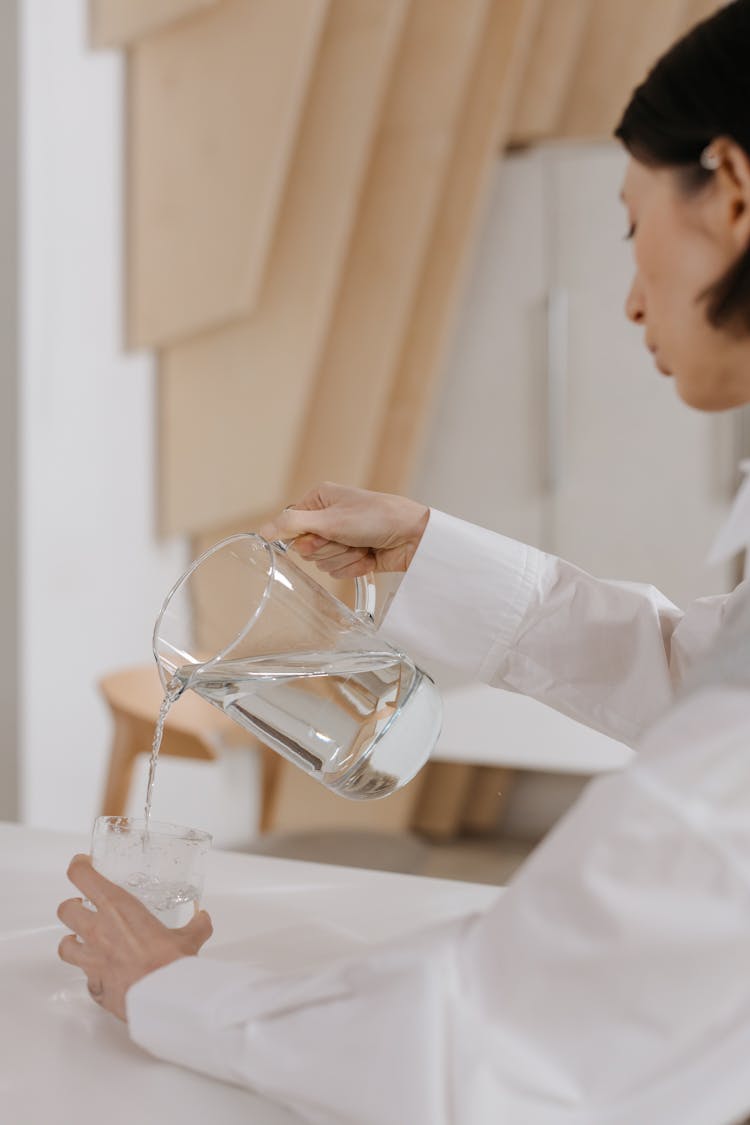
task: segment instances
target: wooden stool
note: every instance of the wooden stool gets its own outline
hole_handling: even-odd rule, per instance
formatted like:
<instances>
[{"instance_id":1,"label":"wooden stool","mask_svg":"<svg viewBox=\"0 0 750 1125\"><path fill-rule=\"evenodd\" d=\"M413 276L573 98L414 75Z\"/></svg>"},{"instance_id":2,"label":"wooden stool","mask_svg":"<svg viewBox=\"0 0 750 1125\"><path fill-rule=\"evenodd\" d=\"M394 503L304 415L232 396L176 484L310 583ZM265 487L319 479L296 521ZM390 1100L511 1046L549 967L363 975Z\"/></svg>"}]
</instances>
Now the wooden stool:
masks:
<instances>
[{"instance_id":1,"label":"wooden stool","mask_svg":"<svg viewBox=\"0 0 750 1125\"><path fill-rule=\"evenodd\" d=\"M114 672L101 680L99 686L114 719L114 734L101 813L116 816L125 815L135 759L140 752L150 754L155 727L163 697L163 690L156 665L133 667ZM219 745L243 746L260 752L262 765L260 831L265 833L270 828L281 759L221 712L189 690L175 703L166 720L160 754L213 761L217 758Z\"/></svg>"}]
</instances>

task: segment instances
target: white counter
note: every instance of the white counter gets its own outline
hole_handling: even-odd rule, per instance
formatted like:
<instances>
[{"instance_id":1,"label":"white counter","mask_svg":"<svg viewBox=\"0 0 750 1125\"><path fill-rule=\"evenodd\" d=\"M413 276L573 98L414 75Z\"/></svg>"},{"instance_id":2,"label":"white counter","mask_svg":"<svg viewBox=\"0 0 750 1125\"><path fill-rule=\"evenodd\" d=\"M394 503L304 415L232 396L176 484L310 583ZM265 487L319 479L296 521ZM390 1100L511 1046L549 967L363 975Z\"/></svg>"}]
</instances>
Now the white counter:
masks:
<instances>
[{"instance_id":1,"label":"white counter","mask_svg":"<svg viewBox=\"0 0 750 1125\"><path fill-rule=\"evenodd\" d=\"M205 1125L294 1125L300 1119L264 1099L151 1058L130 1042L125 1026L98 1008L88 997L79 972L58 960L55 949L65 930L54 918L58 902L76 893L64 875L71 854L88 850L88 840L72 834L45 832L0 823L0 871L2 875L0 923L0 1121L9 1125L155 1125ZM338 955L485 906L499 892L493 887L218 852L210 856L204 904L213 917L215 935L206 948L206 955L227 960L260 959L281 969L297 965L315 967Z\"/></svg>"}]
</instances>

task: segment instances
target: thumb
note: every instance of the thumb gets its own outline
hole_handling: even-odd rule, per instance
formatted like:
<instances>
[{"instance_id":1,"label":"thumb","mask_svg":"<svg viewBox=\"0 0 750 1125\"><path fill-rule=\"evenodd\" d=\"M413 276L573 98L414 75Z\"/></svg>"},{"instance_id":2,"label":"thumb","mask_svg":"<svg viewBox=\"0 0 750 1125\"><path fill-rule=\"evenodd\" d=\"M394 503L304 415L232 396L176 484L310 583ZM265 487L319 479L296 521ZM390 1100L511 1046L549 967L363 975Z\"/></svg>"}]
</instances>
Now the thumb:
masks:
<instances>
[{"instance_id":1,"label":"thumb","mask_svg":"<svg viewBox=\"0 0 750 1125\"><path fill-rule=\"evenodd\" d=\"M263 524L259 529L259 534L267 540L293 540L306 533L314 533L325 539L329 538L326 525L330 523L330 518L325 509L309 510L292 508L288 508L271 520Z\"/></svg>"},{"instance_id":2,"label":"thumb","mask_svg":"<svg viewBox=\"0 0 750 1125\"><path fill-rule=\"evenodd\" d=\"M187 924L179 929L180 934L187 939L196 952L198 951L213 934L213 927L211 919L206 910L200 910Z\"/></svg>"}]
</instances>

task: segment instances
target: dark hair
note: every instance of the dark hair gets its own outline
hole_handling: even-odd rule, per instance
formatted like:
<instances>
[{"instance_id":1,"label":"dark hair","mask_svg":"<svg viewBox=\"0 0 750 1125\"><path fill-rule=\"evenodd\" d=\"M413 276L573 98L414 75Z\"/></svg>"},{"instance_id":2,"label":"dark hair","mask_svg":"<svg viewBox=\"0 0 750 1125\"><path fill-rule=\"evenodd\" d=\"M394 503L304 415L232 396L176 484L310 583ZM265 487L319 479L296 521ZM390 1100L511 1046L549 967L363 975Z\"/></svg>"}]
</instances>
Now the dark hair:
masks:
<instances>
[{"instance_id":1,"label":"dark hair","mask_svg":"<svg viewBox=\"0 0 750 1125\"><path fill-rule=\"evenodd\" d=\"M750 0L735 0L693 28L658 60L642 84L636 88L615 133L635 159L650 166L671 166L678 169L683 190L697 192L708 183L714 173L701 165L701 154L716 137L730 137L750 155ZM707 300L706 313L714 327L727 327L750 333L750 247L727 272L701 295Z\"/></svg>"}]
</instances>

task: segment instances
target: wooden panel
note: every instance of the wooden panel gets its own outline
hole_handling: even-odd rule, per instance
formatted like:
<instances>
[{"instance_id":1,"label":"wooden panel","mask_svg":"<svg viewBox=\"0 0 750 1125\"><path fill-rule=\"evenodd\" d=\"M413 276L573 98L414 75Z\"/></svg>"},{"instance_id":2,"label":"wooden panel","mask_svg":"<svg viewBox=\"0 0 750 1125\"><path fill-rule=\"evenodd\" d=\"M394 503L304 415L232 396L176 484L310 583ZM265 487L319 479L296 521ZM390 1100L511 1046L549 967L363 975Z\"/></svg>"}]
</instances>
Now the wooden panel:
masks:
<instances>
[{"instance_id":1,"label":"wooden panel","mask_svg":"<svg viewBox=\"0 0 750 1125\"><path fill-rule=\"evenodd\" d=\"M351 829L395 833L408 829L419 801L424 779L421 774L402 789L387 798L371 801L352 801L331 792L309 777L296 767L282 761L266 820L266 831L298 831L322 829Z\"/></svg>"},{"instance_id":2,"label":"wooden panel","mask_svg":"<svg viewBox=\"0 0 750 1125\"><path fill-rule=\"evenodd\" d=\"M511 140L516 143L525 143L554 135L562 106L566 100L573 80L583 41L587 21L593 0L545 0L527 63L511 130Z\"/></svg>"},{"instance_id":3,"label":"wooden panel","mask_svg":"<svg viewBox=\"0 0 750 1125\"><path fill-rule=\"evenodd\" d=\"M474 770L471 786L464 807L461 826L464 831L476 834L493 833L498 827L502 813L506 806L515 778L515 771L504 767L482 766Z\"/></svg>"},{"instance_id":4,"label":"wooden panel","mask_svg":"<svg viewBox=\"0 0 750 1125\"><path fill-rule=\"evenodd\" d=\"M641 0L640 8L612 0L545 0L542 19L536 35L511 132L511 143L523 144L558 135L589 137L610 134L633 88L642 80L659 55L691 27L722 7L716 0L661 0L657 5Z\"/></svg>"},{"instance_id":5,"label":"wooden panel","mask_svg":"<svg viewBox=\"0 0 750 1125\"><path fill-rule=\"evenodd\" d=\"M91 45L95 47L109 47L126 45L170 23L217 4L220 0L90 0L89 15Z\"/></svg>"},{"instance_id":6,"label":"wooden panel","mask_svg":"<svg viewBox=\"0 0 750 1125\"><path fill-rule=\"evenodd\" d=\"M323 476L361 484L367 481L393 374L406 328L450 156L465 90L474 64L488 8L488 0L414 0L404 37L353 240L305 428L303 446L288 489L293 496Z\"/></svg>"},{"instance_id":7,"label":"wooden panel","mask_svg":"<svg viewBox=\"0 0 750 1125\"><path fill-rule=\"evenodd\" d=\"M225 0L203 15L175 25L138 44L131 53L130 89L129 232L129 339L136 346L155 346L248 313L257 299L328 0Z\"/></svg>"},{"instance_id":8,"label":"wooden panel","mask_svg":"<svg viewBox=\"0 0 750 1125\"><path fill-rule=\"evenodd\" d=\"M578 65L560 120L559 135L567 137L597 137L610 135L635 86L642 81L648 70L662 52L674 41L682 27L682 0L627 0L596 0L591 9Z\"/></svg>"},{"instance_id":9,"label":"wooden panel","mask_svg":"<svg viewBox=\"0 0 750 1125\"><path fill-rule=\"evenodd\" d=\"M423 266L419 289L377 445L369 469L369 485L385 491L399 491L408 487L430 417L429 407L458 302L458 297L497 153L509 129L521 77L538 19L539 4L534 0L494 0L482 46L464 107L427 255Z\"/></svg>"},{"instance_id":10,"label":"wooden panel","mask_svg":"<svg viewBox=\"0 0 750 1125\"><path fill-rule=\"evenodd\" d=\"M683 0L683 6L681 15L683 27L685 31L689 30L692 26L713 14L725 5L717 0Z\"/></svg>"},{"instance_id":11,"label":"wooden panel","mask_svg":"<svg viewBox=\"0 0 750 1125\"><path fill-rule=\"evenodd\" d=\"M166 532L204 529L242 517L247 512L273 511L287 502L284 490L327 328L407 6L407 0L333 0L310 90L260 301L252 317L164 350L161 371L161 528Z\"/></svg>"},{"instance_id":12,"label":"wooden panel","mask_svg":"<svg viewBox=\"0 0 750 1125\"><path fill-rule=\"evenodd\" d=\"M422 787L412 823L414 830L434 838L448 839L457 835L460 830L468 797L472 789L476 771L475 767L461 763L429 762L423 772Z\"/></svg>"}]
</instances>

